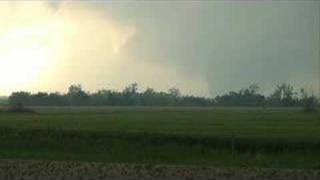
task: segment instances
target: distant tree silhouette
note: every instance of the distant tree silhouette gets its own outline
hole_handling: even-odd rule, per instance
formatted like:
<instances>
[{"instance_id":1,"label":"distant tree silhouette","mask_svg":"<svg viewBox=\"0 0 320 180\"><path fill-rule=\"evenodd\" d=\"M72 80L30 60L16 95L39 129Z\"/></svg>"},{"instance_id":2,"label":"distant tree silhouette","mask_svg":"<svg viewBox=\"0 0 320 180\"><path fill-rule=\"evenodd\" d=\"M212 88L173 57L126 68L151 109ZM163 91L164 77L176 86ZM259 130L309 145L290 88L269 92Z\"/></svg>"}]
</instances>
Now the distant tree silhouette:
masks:
<instances>
[{"instance_id":1,"label":"distant tree silhouette","mask_svg":"<svg viewBox=\"0 0 320 180\"><path fill-rule=\"evenodd\" d=\"M265 98L263 95L258 94L259 87L257 85L253 84L247 88L241 90L237 92L232 91L225 95L219 96L216 97L215 100L218 105L231 106L261 106L264 104Z\"/></svg>"},{"instance_id":2,"label":"distant tree silhouette","mask_svg":"<svg viewBox=\"0 0 320 180\"><path fill-rule=\"evenodd\" d=\"M8 101L11 106L19 107L20 106L80 106L88 105L99 106L136 106L140 105L147 106L264 106L283 106L290 107L295 106L308 107L308 108L316 106L317 102L316 98L313 96L308 96L304 90L300 92L301 96L299 97L292 86L288 84L277 85L275 89L269 96L265 96L259 93L260 87L255 84L251 85L247 88L241 89L238 91L231 91L225 94L211 98L198 97L186 95L182 95L179 89L175 88L171 88L166 92L160 91L156 91L152 88L148 88L144 91L139 92L139 87L136 82L125 87L122 91L118 91L107 89L102 89L92 93L86 92L81 85L71 85L65 95L58 92L49 93L45 92L40 92L33 94L26 92L13 92L10 96Z\"/></svg>"},{"instance_id":3,"label":"distant tree silhouette","mask_svg":"<svg viewBox=\"0 0 320 180\"><path fill-rule=\"evenodd\" d=\"M67 96L69 99L69 103L72 105L87 105L89 104L89 100L90 96L84 91L83 92L82 87L79 83L79 85L71 85L68 90Z\"/></svg>"},{"instance_id":4,"label":"distant tree silhouette","mask_svg":"<svg viewBox=\"0 0 320 180\"><path fill-rule=\"evenodd\" d=\"M31 100L31 94L29 92L19 91L21 92L16 92L12 93L10 97L9 98L9 104L14 107L21 107L25 106L30 105L32 101Z\"/></svg>"},{"instance_id":5,"label":"distant tree silhouette","mask_svg":"<svg viewBox=\"0 0 320 180\"><path fill-rule=\"evenodd\" d=\"M139 100L138 85L137 83L133 83L128 86L126 87L125 88L122 93L124 97L125 102L127 102L124 104L131 105L139 105Z\"/></svg>"},{"instance_id":6,"label":"distant tree silhouette","mask_svg":"<svg viewBox=\"0 0 320 180\"><path fill-rule=\"evenodd\" d=\"M278 85L277 85L275 90L274 91L270 96L268 99L269 105L276 106L295 106L299 104L298 101L298 99L294 97L298 94L295 91L294 93L294 89L291 85L283 83L284 84Z\"/></svg>"},{"instance_id":7,"label":"distant tree silhouette","mask_svg":"<svg viewBox=\"0 0 320 180\"><path fill-rule=\"evenodd\" d=\"M169 92L169 97L170 105L177 105L181 104L178 102L182 99L180 97L181 95L180 90L176 88L171 88L167 91Z\"/></svg>"},{"instance_id":8,"label":"distant tree silhouette","mask_svg":"<svg viewBox=\"0 0 320 180\"><path fill-rule=\"evenodd\" d=\"M314 112L318 110L316 108L317 104L317 100L315 96L313 95L310 96L304 89L301 89L300 91L302 98L301 102L302 100L303 107L305 112Z\"/></svg>"},{"instance_id":9,"label":"distant tree silhouette","mask_svg":"<svg viewBox=\"0 0 320 180\"><path fill-rule=\"evenodd\" d=\"M32 109L25 107L32 104L31 98L31 94L29 92L25 92L22 91L13 93L12 94L9 98L9 106L10 104L9 110L10 112L19 113L28 113L35 112Z\"/></svg>"}]
</instances>

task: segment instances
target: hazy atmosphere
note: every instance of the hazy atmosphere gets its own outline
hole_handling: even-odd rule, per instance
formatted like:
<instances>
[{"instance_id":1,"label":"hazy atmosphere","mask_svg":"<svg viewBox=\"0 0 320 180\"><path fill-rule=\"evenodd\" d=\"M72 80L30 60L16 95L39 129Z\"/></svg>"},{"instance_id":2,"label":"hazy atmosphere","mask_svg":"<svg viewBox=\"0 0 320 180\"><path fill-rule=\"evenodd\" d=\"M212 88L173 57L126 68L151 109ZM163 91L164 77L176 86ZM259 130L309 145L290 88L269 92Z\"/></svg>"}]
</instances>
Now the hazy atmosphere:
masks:
<instances>
[{"instance_id":1,"label":"hazy atmosphere","mask_svg":"<svg viewBox=\"0 0 320 180\"><path fill-rule=\"evenodd\" d=\"M69 180L116 180L121 179L138 180L236 180L240 179L261 180L320 180L320 0L129 0L28 0L0 1L0 179Z\"/></svg>"},{"instance_id":2,"label":"hazy atmosphere","mask_svg":"<svg viewBox=\"0 0 320 180\"><path fill-rule=\"evenodd\" d=\"M85 2L63 1L54 1L6 2L0 1L0 8L0 85L0 95L8 95L13 91L21 90L32 91L60 91L65 92L70 84L81 83L86 90L95 90L103 88L120 89L130 83L137 82L141 88L152 87L158 90L166 90L171 87L179 88L182 93L203 96L214 96L232 90L236 90L256 83L267 93L271 91L277 83L287 83L319 93L320 45L320 1L278 1L262 2L248 1L236 2L232 1L166 2L144 2L134 3L129 1L119 2L89 1Z\"/></svg>"}]
</instances>

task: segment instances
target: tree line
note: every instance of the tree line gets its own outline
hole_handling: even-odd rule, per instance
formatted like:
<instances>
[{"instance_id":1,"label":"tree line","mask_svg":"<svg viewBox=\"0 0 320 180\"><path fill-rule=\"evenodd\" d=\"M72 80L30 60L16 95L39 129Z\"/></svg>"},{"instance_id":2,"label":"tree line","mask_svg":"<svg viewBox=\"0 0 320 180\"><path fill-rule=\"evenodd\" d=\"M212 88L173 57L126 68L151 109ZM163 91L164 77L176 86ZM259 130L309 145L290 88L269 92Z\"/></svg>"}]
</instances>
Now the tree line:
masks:
<instances>
[{"instance_id":1,"label":"tree line","mask_svg":"<svg viewBox=\"0 0 320 180\"><path fill-rule=\"evenodd\" d=\"M67 93L61 93L57 92L51 93L43 92L33 93L21 91L19 92L13 92L9 97L9 104L13 105L36 106L260 106L264 107L268 106L279 107L310 106L315 106L318 102L314 95L309 95L303 88L298 93L294 89L292 85L286 84L277 85L274 91L268 96L259 93L259 87L256 85L252 85L247 88L242 89L238 91L233 91L213 98L209 98L186 95L182 95L178 88L172 88L167 91L168 92L156 91L150 87L140 93L138 90L138 84L134 83L124 88L122 91L118 91L106 89L102 89L92 93L85 91L81 85L71 85L68 89Z\"/></svg>"}]
</instances>

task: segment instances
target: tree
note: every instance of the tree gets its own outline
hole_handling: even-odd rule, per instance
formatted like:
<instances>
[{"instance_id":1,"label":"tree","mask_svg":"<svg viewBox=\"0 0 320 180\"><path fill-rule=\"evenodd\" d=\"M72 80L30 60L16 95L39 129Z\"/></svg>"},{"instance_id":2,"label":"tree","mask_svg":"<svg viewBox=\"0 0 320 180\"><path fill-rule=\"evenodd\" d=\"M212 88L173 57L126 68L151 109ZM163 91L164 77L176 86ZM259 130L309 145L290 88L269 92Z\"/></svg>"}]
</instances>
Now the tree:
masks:
<instances>
[{"instance_id":1,"label":"tree","mask_svg":"<svg viewBox=\"0 0 320 180\"><path fill-rule=\"evenodd\" d=\"M91 104L94 105L112 105L111 100L112 92L111 90L101 89L103 90L98 90L98 92L92 94L91 97Z\"/></svg>"},{"instance_id":2,"label":"tree","mask_svg":"<svg viewBox=\"0 0 320 180\"><path fill-rule=\"evenodd\" d=\"M133 83L125 87L125 89L123 91L124 94L136 94L138 90L138 84L137 83Z\"/></svg>"},{"instance_id":3,"label":"tree","mask_svg":"<svg viewBox=\"0 0 320 180\"><path fill-rule=\"evenodd\" d=\"M71 105L87 105L89 104L89 100L90 96L84 91L83 92L82 87L79 83L78 85L71 85L68 90L67 96L69 97L69 101Z\"/></svg>"},{"instance_id":4,"label":"tree","mask_svg":"<svg viewBox=\"0 0 320 180\"><path fill-rule=\"evenodd\" d=\"M48 103L48 95L49 97L48 93L44 92L39 92L36 94L31 95L31 100L32 104L43 105L47 105Z\"/></svg>"},{"instance_id":5,"label":"tree","mask_svg":"<svg viewBox=\"0 0 320 180\"><path fill-rule=\"evenodd\" d=\"M67 95L61 94L58 92L53 92L55 93L50 93L48 96L48 104L46 105L61 106L69 105L69 101Z\"/></svg>"},{"instance_id":6,"label":"tree","mask_svg":"<svg viewBox=\"0 0 320 180\"><path fill-rule=\"evenodd\" d=\"M168 90L169 96L169 104L172 105L179 105L179 101L181 96L180 90L176 88L171 88Z\"/></svg>"},{"instance_id":7,"label":"tree","mask_svg":"<svg viewBox=\"0 0 320 180\"><path fill-rule=\"evenodd\" d=\"M180 90L176 88L170 88L168 91L171 96L177 98L181 96Z\"/></svg>"},{"instance_id":8,"label":"tree","mask_svg":"<svg viewBox=\"0 0 320 180\"><path fill-rule=\"evenodd\" d=\"M292 106L296 105L297 101L298 100L294 98L297 93L296 93L291 85L283 83L284 84L278 85L277 84L275 91L271 94L269 98L269 102L271 105L278 106Z\"/></svg>"},{"instance_id":9,"label":"tree","mask_svg":"<svg viewBox=\"0 0 320 180\"><path fill-rule=\"evenodd\" d=\"M28 92L21 91L19 92L14 92L10 95L9 100L9 104L14 107L21 107L26 106L30 104L31 96L30 98L31 94Z\"/></svg>"},{"instance_id":10,"label":"tree","mask_svg":"<svg viewBox=\"0 0 320 180\"><path fill-rule=\"evenodd\" d=\"M137 105L139 104L139 100L138 85L137 83L133 83L131 84L124 89L123 92L122 92L126 102L125 101L126 105Z\"/></svg>"},{"instance_id":11,"label":"tree","mask_svg":"<svg viewBox=\"0 0 320 180\"><path fill-rule=\"evenodd\" d=\"M34 112L33 110L25 107L26 106L30 105L31 101L31 94L29 92L25 92L21 91L22 92L15 92L10 95L9 100L10 109L9 110L10 112L21 113L25 113Z\"/></svg>"},{"instance_id":12,"label":"tree","mask_svg":"<svg viewBox=\"0 0 320 180\"><path fill-rule=\"evenodd\" d=\"M157 92L153 91L155 90L151 88L147 88L141 95L141 101L142 105L152 105L156 104L156 102Z\"/></svg>"},{"instance_id":13,"label":"tree","mask_svg":"<svg viewBox=\"0 0 320 180\"><path fill-rule=\"evenodd\" d=\"M303 106L303 108L305 112L314 112L318 109L316 109L317 105L317 100L315 96L313 95L309 96L307 92L303 89L300 90L300 92L302 97L302 101L301 99Z\"/></svg>"},{"instance_id":14,"label":"tree","mask_svg":"<svg viewBox=\"0 0 320 180\"><path fill-rule=\"evenodd\" d=\"M247 88L242 89L239 91L238 92L232 91L225 95L219 96L216 97L215 100L217 104L227 106L260 106L264 104L265 98L263 95L258 94L259 87L256 84L252 84L254 85L251 85Z\"/></svg>"},{"instance_id":15,"label":"tree","mask_svg":"<svg viewBox=\"0 0 320 180\"><path fill-rule=\"evenodd\" d=\"M188 95L182 95L179 89L175 88L171 88L167 92L157 91L151 88L147 88L145 91L139 92L137 83L134 83L127 86L121 91L103 89L93 93L90 93L83 90L81 85L71 85L65 95L58 92L51 93L43 92L32 94L28 92L15 92L11 94L8 101L11 105L16 107L45 105L52 106L79 105L109 105L113 106L120 105L142 105L165 106L210 106L214 105L225 106L262 106L266 105L275 106L303 106L307 109L311 109L316 105L317 101L314 96L310 96L303 90L301 90L301 96L297 96L297 94L292 86L285 83L277 86L270 96L266 98L265 96L259 93L259 86L255 84L237 91L231 91L225 94L212 98L197 97Z\"/></svg>"}]
</instances>

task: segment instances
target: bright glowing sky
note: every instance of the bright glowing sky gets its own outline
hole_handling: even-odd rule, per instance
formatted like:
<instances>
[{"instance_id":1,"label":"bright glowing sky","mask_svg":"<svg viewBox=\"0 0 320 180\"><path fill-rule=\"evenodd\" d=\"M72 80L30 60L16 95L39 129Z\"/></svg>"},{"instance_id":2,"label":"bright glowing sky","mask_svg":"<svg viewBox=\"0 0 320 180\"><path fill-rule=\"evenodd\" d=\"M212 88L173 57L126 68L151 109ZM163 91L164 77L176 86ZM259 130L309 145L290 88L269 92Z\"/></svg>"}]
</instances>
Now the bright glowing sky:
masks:
<instances>
[{"instance_id":1,"label":"bright glowing sky","mask_svg":"<svg viewBox=\"0 0 320 180\"><path fill-rule=\"evenodd\" d=\"M285 82L317 92L319 87L320 49L320 1L294 2L256 2L252 1L232 2L144 2L62 1L26 1L8 2L0 1L0 95L6 95L15 90L38 91L65 91L70 84L80 83L88 90L93 91L102 88L121 89L129 83L136 82L144 88L153 87L158 90L165 90L171 87L179 87L183 93L208 96L244 87L257 82L267 93L276 83Z\"/></svg>"}]
</instances>

